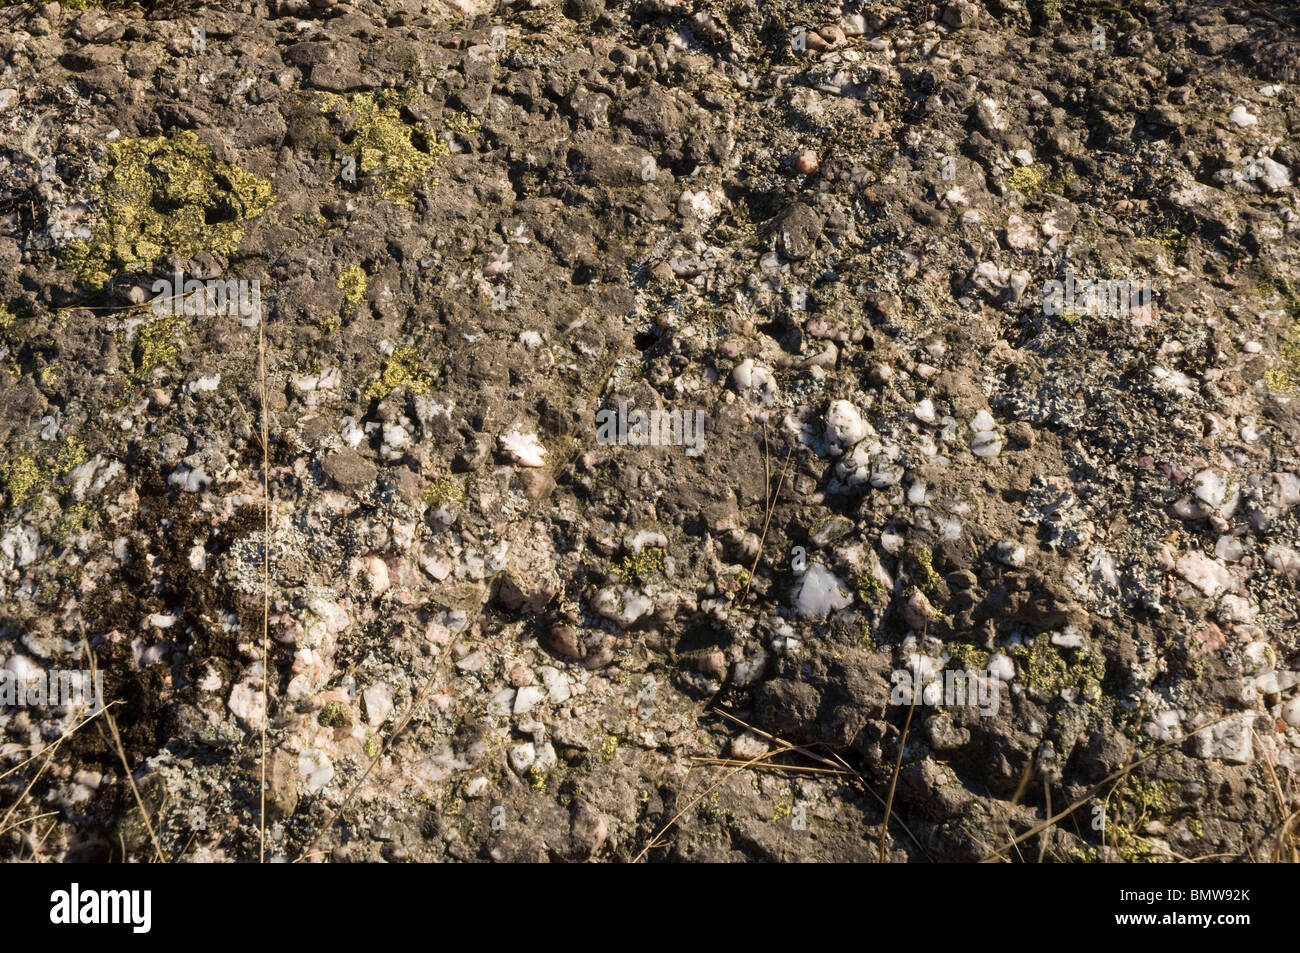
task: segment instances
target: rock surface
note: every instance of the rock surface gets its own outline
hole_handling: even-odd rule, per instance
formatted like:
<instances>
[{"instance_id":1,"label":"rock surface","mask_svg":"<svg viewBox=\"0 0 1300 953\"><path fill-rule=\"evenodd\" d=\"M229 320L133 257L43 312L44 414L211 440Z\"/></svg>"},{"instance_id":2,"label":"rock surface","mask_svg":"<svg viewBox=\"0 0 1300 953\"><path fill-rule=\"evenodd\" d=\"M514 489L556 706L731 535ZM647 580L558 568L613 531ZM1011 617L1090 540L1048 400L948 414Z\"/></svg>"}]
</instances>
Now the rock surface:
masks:
<instances>
[{"instance_id":1,"label":"rock surface","mask_svg":"<svg viewBox=\"0 0 1300 953\"><path fill-rule=\"evenodd\" d=\"M1080 810L1028 845L1048 859L1273 858L1281 828L1274 771L1294 813L1300 753L1300 206L1299 32L1288 4L956 2L934 4L592 0L508 2L217 0L184 9L5 4L0 45L0 667L6 674L0 693L0 799L16 820L0 837L5 859L145 860L156 853L107 734L84 728L41 757L86 711L48 698L56 673L97 667L164 858L245 861L259 857L261 732L269 745L267 854L361 860L634 860L700 860L875 860L903 728L914 705L887 836L891 861L977 860L1069 802ZM722 773L753 759L813 767L781 741L833 750L845 773L743 770L697 802ZM1102 780L1149 754L1122 782Z\"/></svg>"}]
</instances>

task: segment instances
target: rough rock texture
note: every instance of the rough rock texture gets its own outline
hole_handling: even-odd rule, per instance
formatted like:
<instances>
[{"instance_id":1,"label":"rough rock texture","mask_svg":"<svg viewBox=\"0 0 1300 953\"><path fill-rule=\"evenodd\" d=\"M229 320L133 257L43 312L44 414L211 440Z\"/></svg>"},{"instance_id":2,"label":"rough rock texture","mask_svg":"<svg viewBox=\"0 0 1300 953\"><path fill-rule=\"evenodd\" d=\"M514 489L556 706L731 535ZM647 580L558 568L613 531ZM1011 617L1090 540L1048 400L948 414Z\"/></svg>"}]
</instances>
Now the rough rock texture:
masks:
<instances>
[{"instance_id":1,"label":"rough rock texture","mask_svg":"<svg viewBox=\"0 0 1300 953\"><path fill-rule=\"evenodd\" d=\"M107 712L0 697L0 812L4 858L249 860L265 857L319 860L950 860L1265 859L1286 856L1300 760L1300 208L1300 19L1288 3L1026 0L911 4L730 0L221 1L205 4L0 6L0 664L10 685L92 665L103 674ZM1071 804L1075 811L1040 835L1011 841Z\"/></svg>"}]
</instances>

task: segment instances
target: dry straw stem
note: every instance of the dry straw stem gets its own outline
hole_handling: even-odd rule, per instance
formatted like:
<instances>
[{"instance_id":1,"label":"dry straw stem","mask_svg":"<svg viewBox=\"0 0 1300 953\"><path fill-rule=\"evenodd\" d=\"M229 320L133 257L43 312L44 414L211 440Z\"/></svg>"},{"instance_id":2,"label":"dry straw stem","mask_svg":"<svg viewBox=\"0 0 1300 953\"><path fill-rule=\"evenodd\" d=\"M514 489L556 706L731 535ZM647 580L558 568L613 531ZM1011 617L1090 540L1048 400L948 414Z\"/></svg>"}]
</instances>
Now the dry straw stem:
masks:
<instances>
[{"instance_id":1,"label":"dry straw stem","mask_svg":"<svg viewBox=\"0 0 1300 953\"><path fill-rule=\"evenodd\" d=\"M747 597L762 554L766 536L788 469L793 447L788 449L775 492L772 493L770 457L766 421L764 421L763 438L764 442L765 490L765 518L757 552L744 588L739 598L742 605Z\"/></svg>"},{"instance_id":2,"label":"dry straw stem","mask_svg":"<svg viewBox=\"0 0 1300 953\"><path fill-rule=\"evenodd\" d=\"M181 302L180 309L183 313L185 301L187 297L200 294L199 289L188 292L183 292L164 299L152 299L136 304L114 305L104 306L70 305L53 309L54 313L81 311L114 313L152 310L157 301L176 302Z\"/></svg>"},{"instance_id":3,"label":"dry straw stem","mask_svg":"<svg viewBox=\"0 0 1300 953\"><path fill-rule=\"evenodd\" d=\"M155 853L155 861L167 863L150 817L136 784L116 722L110 710L114 706L108 705L101 710L114 746L123 767L125 776L151 840ZM98 670L96 658L83 631L81 640L91 674L92 684L95 683Z\"/></svg>"},{"instance_id":4,"label":"dry straw stem","mask_svg":"<svg viewBox=\"0 0 1300 953\"><path fill-rule=\"evenodd\" d=\"M887 802L867 782L861 773L855 769L836 752L831 751L829 758L818 754L806 747L789 743L769 733L750 725L736 716L716 706L712 711L724 718L775 744L786 745L791 749L814 761L832 768L839 768L846 774L856 779L862 789L884 807ZM933 860L919 841L901 819L898 822L915 846L927 860Z\"/></svg>"},{"instance_id":5,"label":"dry straw stem","mask_svg":"<svg viewBox=\"0 0 1300 953\"><path fill-rule=\"evenodd\" d=\"M0 836L11 830L19 828L29 823L33 823L43 818L50 817L57 817L59 812L56 811L52 812L47 812L31 816L15 822L7 826L0 827Z\"/></svg>"},{"instance_id":6,"label":"dry straw stem","mask_svg":"<svg viewBox=\"0 0 1300 953\"><path fill-rule=\"evenodd\" d=\"M93 713L65 732L56 740L52 746L25 759L4 772L0 772L0 780L19 770L29 763L42 755L47 755L63 741L74 734L81 728L104 712L110 705ZM120 702L115 702L111 704L120 704Z\"/></svg>"},{"instance_id":7,"label":"dry straw stem","mask_svg":"<svg viewBox=\"0 0 1300 953\"><path fill-rule=\"evenodd\" d=\"M265 863L266 817L266 780L267 728L270 714L269 703L269 687L271 676L269 660L269 589L270 583L269 560L270 538L269 452L269 434L264 313L259 302L258 313L259 392L261 410L260 434L263 478L262 496L264 524L263 541L263 607L262 623L263 707L261 733L259 835L259 861Z\"/></svg>"},{"instance_id":8,"label":"dry straw stem","mask_svg":"<svg viewBox=\"0 0 1300 953\"><path fill-rule=\"evenodd\" d=\"M1298 850L1295 837L1289 834L1291 826L1300 813L1296 812L1288 816L1286 799L1279 781L1271 755L1264 746L1262 740L1252 727L1250 732L1264 755L1264 762L1271 780L1273 792L1276 799L1282 826L1278 833L1275 858L1289 853L1289 862L1294 863L1300 862L1300 850Z\"/></svg>"},{"instance_id":9,"label":"dry straw stem","mask_svg":"<svg viewBox=\"0 0 1300 953\"><path fill-rule=\"evenodd\" d=\"M778 772L821 774L839 776L850 776L850 772L840 768L828 768L799 765L775 764L760 764L751 765L756 769ZM716 758L693 756L690 760L695 763L725 766L744 766L748 763L736 759L724 758Z\"/></svg>"},{"instance_id":10,"label":"dry straw stem","mask_svg":"<svg viewBox=\"0 0 1300 953\"><path fill-rule=\"evenodd\" d=\"M1206 730L1235 716L1226 715L1198 729L1190 735L1183 735L1158 746L1141 758L1112 773L1092 787L1085 795L1054 815L1049 814L1046 819L995 850L979 862L988 863L1003 859L1002 853L1054 825L1094 798L1107 786L1124 778L1133 770L1170 747L1180 744L1193 735Z\"/></svg>"},{"instance_id":11,"label":"dry straw stem","mask_svg":"<svg viewBox=\"0 0 1300 953\"><path fill-rule=\"evenodd\" d=\"M642 860L650 850L661 845L661 838L683 816L705 797L712 793L738 772L759 762L786 751L795 750L794 746L786 744L784 747L761 754L729 770L716 781L693 799L670 819L650 840L632 862L636 863Z\"/></svg>"},{"instance_id":12,"label":"dry straw stem","mask_svg":"<svg viewBox=\"0 0 1300 953\"><path fill-rule=\"evenodd\" d=\"M126 750L122 745L122 737L117 730L117 725L109 709L122 702L113 702L74 725L61 735L57 741L39 754L33 755L4 772L0 779L9 775L43 755L45 760L14 803L0 820L0 827L4 827L22 802L27 800L27 796L48 767L52 764L56 754L63 742L74 735L83 727L103 715L113 739L113 745L122 764L122 770L126 772L126 783L130 785L131 791L149 833L149 838L153 843L153 853L158 862L166 862L148 813L144 806L144 801L135 785L135 777L126 758ZM82 646L86 651L86 658L90 660L91 680L95 677L98 667L95 663L95 654L91 651L85 635L82 633ZM50 836L47 830L45 837Z\"/></svg>"},{"instance_id":13,"label":"dry straw stem","mask_svg":"<svg viewBox=\"0 0 1300 953\"><path fill-rule=\"evenodd\" d=\"M879 862L884 863L886 859L888 829L897 782L901 772L901 767L905 751L906 740L915 709L916 696L914 691L912 703L909 707L908 712L898 745L898 754L885 805L885 811L879 844Z\"/></svg>"}]
</instances>

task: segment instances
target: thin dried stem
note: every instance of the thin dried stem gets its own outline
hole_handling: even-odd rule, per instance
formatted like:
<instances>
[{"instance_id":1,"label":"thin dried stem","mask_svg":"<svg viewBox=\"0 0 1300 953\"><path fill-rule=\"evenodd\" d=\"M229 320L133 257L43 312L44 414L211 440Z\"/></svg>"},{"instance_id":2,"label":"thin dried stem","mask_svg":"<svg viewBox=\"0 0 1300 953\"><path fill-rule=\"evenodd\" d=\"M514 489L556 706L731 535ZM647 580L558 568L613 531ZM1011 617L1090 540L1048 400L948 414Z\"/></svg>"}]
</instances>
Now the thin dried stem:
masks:
<instances>
[{"instance_id":1,"label":"thin dried stem","mask_svg":"<svg viewBox=\"0 0 1300 953\"><path fill-rule=\"evenodd\" d=\"M909 706L907 717L899 741L898 754L885 805L885 810L879 845L879 862L884 863L886 859L888 829L897 782L901 771L901 766L905 751L905 745L908 732L915 708L916 696L914 691L911 707Z\"/></svg>"},{"instance_id":2,"label":"thin dried stem","mask_svg":"<svg viewBox=\"0 0 1300 953\"><path fill-rule=\"evenodd\" d=\"M270 571L269 567L270 531L269 460L269 410L267 398L266 356L263 311L259 305L258 312L259 394L261 408L261 423L260 427L263 483L262 494L264 524L263 543L263 603L262 624L263 698L261 734L259 836L259 861L265 863L266 837L267 741L267 728L269 720L269 687L271 676L269 657L269 601Z\"/></svg>"}]
</instances>

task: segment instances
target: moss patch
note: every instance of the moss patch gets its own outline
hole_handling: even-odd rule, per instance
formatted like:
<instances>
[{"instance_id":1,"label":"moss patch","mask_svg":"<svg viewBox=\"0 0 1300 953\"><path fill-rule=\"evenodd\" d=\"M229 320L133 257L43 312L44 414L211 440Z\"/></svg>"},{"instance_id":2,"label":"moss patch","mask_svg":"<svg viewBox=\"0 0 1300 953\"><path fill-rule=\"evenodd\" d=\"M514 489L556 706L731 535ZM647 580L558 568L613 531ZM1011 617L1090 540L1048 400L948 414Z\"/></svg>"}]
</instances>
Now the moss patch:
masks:
<instances>
[{"instance_id":1,"label":"moss patch","mask_svg":"<svg viewBox=\"0 0 1300 953\"><path fill-rule=\"evenodd\" d=\"M376 93L366 92L345 96L322 92L322 112L349 122L352 131L347 143L357 154L358 169L364 174L377 176L381 197L398 204L411 204L414 199L414 187L428 176L438 163L450 154L449 147L441 138L428 132L420 124L407 122L401 115L401 109L410 99L409 93L404 95L392 90L382 90Z\"/></svg>"},{"instance_id":2,"label":"moss patch","mask_svg":"<svg viewBox=\"0 0 1300 953\"><path fill-rule=\"evenodd\" d=\"M83 286L98 289L122 271L137 270L169 252L188 259L204 251L223 256L235 252L244 235L243 223L265 212L275 200L271 183L219 159L188 129L173 136L121 140L108 145L103 179L89 189L89 197L99 212L89 238L69 243L63 255Z\"/></svg>"}]
</instances>

